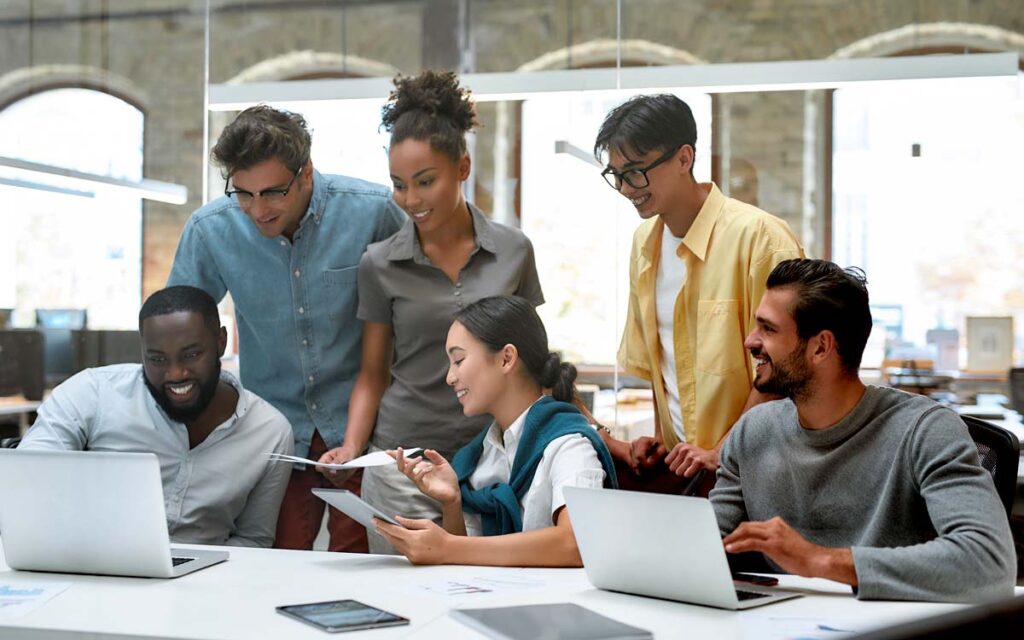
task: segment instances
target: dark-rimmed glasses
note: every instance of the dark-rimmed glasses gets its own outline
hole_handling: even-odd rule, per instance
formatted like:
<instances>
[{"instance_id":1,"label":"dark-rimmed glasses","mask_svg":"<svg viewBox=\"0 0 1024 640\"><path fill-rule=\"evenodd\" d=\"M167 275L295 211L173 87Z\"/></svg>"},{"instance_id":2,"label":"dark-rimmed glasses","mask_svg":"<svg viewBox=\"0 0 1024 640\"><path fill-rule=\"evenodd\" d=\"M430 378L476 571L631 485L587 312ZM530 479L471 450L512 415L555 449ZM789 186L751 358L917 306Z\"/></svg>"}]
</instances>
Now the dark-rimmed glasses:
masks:
<instances>
[{"instance_id":1,"label":"dark-rimmed glasses","mask_svg":"<svg viewBox=\"0 0 1024 640\"><path fill-rule=\"evenodd\" d=\"M683 145L680 145L668 151L662 155L645 167L627 169L621 172L616 171L610 166L605 168L601 173L602 176L609 185L617 191L621 190L622 183L624 182L635 189L641 189L649 186L648 172L671 158Z\"/></svg>"},{"instance_id":2,"label":"dark-rimmed glasses","mask_svg":"<svg viewBox=\"0 0 1024 640\"><path fill-rule=\"evenodd\" d=\"M228 190L230 177L226 180L224 193L242 208L249 208L257 197L263 199L266 204L277 204L283 201L291 189L295 181L302 171L302 167L293 174L291 179L284 187L267 189L253 193L245 190Z\"/></svg>"}]
</instances>

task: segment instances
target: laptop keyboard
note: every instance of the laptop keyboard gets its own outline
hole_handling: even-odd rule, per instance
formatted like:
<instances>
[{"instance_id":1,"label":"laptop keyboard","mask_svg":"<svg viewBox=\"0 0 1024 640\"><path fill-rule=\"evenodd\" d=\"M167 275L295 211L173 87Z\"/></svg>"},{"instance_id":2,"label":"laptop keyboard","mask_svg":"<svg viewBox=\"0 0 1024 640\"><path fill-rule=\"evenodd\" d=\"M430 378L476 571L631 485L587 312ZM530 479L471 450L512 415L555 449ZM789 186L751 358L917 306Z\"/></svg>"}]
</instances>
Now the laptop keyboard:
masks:
<instances>
[{"instance_id":1,"label":"laptop keyboard","mask_svg":"<svg viewBox=\"0 0 1024 640\"><path fill-rule=\"evenodd\" d=\"M769 597L771 594L741 590L742 589L737 589L736 592L739 601L743 601L756 599L760 598Z\"/></svg>"},{"instance_id":2,"label":"laptop keyboard","mask_svg":"<svg viewBox=\"0 0 1024 640\"><path fill-rule=\"evenodd\" d=\"M184 557L172 557L172 566L176 567L182 564L193 561L196 558Z\"/></svg>"}]
</instances>

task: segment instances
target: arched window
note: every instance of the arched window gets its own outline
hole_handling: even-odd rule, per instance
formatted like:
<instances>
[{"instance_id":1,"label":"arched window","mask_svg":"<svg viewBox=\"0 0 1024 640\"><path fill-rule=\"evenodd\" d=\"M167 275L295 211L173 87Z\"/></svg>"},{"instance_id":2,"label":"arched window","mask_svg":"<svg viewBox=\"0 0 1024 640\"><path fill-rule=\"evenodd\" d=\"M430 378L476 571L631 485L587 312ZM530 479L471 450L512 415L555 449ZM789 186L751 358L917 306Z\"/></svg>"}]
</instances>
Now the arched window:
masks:
<instances>
[{"instance_id":1,"label":"arched window","mask_svg":"<svg viewBox=\"0 0 1024 640\"><path fill-rule=\"evenodd\" d=\"M30 324L37 308L86 308L90 328L134 328L141 297L142 234L142 210L140 198L95 186L75 184L56 176L24 172L8 167L0 167L0 216L4 231L0 236L0 308L14 308L18 324ZM121 98L100 91L78 88L61 88L39 92L12 103L0 110L0 156L93 174L135 181L143 179L144 113Z\"/></svg>"}]
</instances>

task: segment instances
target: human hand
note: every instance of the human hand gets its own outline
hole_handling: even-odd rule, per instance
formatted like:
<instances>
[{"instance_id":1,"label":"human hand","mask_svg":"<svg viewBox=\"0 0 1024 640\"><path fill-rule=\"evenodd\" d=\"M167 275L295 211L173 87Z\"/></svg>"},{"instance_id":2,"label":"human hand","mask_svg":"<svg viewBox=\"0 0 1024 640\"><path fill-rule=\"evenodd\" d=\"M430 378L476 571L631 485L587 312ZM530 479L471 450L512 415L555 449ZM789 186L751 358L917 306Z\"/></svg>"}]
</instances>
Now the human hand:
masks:
<instances>
[{"instance_id":1,"label":"human hand","mask_svg":"<svg viewBox=\"0 0 1024 640\"><path fill-rule=\"evenodd\" d=\"M318 459L318 463L325 464L342 464L350 461L358 456L360 453L353 448L344 446L332 449L326 452ZM342 488L356 469L346 469L342 470L334 469L330 469L318 465L314 468L319 472L335 487Z\"/></svg>"},{"instance_id":2,"label":"human hand","mask_svg":"<svg viewBox=\"0 0 1024 640\"><path fill-rule=\"evenodd\" d=\"M431 520L427 519L412 519L396 516L396 520L402 526L396 526L374 517L375 530L381 535L398 551L405 556L414 564L441 564L445 562L446 556L446 545L451 538L450 534Z\"/></svg>"},{"instance_id":3,"label":"human hand","mask_svg":"<svg viewBox=\"0 0 1024 640\"><path fill-rule=\"evenodd\" d=\"M679 443L673 449L665 458L665 462L669 467L670 471L678 475L686 477L692 477L702 469L706 469L713 473L719 466L719 452L714 449L704 449L691 444Z\"/></svg>"},{"instance_id":4,"label":"human hand","mask_svg":"<svg viewBox=\"0 0 1024 640\"><path fill-rule=\"evenodd\" d=\"M422 458L405 458L402 447L387 453L396 459L397 468L414 482L419 490L424 494L438 501L443 505L448 505L461 500L461 495L456 474L446 459L433 449L424 450Z\"/></svg>"},{"instance_id":5,"label":"human hand","mask_svg":"<svg viewBox=\"0 0 1024 640\"><path fill-rule=\"evenodd\" d=\"M650 436L642 436L633 440L630 444L630 450L629 463L634 473L639 475L642 471L650 469L659 463L665 457L667 452L663 444L655 438Z\"/></svg>"},{"instance_id":6,"label":"human hand","mask_svg":"<svg viewBox=\"0 0 1024 640\"><path fill-rule=\"evenodd\" d=\"M722 540L727 553L761 552L788 573L808 577L822 577L853 585L858 583L851 552L850 548L830 548L814 544L807 540L780 517L776 516L766 521L750 521L742 523Z\"/></svg>"}]
</instances>

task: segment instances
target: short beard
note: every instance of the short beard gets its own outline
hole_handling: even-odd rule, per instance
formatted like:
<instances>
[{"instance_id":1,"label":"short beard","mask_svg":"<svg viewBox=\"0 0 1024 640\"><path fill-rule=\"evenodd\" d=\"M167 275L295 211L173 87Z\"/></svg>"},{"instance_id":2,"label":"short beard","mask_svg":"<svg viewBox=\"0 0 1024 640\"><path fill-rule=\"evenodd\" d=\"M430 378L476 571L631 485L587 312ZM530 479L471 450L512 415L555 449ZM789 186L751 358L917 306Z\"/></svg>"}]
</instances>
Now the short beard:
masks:
<instances>
[{"instance_id":1,"label":"short beard","mask_svg":"<svg viewBox=\"0 0 1024 640\"><path fill-rule=\"evenodd\" d=\"M218 359L213 375L207 381L199 383L199 397L193 406L186 408L177 407L172 404L165 391L152 385L147 377L143 375L146 387L156 402L171 420L188 425L197 420L205 411L211 403L220 382L221 364Z\"/></svg>"},{"instance_id":2,"label":"short beard","mask_svg":"<svg viewBox=\"0 0 1024 640\"><path fill-rule=\"evenodd\" d=\"M812 375L809 367L806 363L804 355L807 344L807 340L802 340L792 352L782 361L777 362L773 360L771 366L772 372L768 379L753 386L761 393L776 395L799 401L806 399L809 395Z\"/></svg>"}]
</instances>

